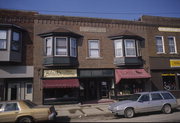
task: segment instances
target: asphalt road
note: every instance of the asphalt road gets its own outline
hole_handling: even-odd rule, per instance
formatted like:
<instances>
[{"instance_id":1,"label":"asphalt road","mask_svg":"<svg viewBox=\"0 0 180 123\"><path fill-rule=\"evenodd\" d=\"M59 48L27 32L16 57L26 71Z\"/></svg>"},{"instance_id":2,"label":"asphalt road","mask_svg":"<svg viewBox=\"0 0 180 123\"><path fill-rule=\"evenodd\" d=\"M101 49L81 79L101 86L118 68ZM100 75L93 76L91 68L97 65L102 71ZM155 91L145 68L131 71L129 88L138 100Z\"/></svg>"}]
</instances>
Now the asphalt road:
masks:
<instances>
[{"instance_id":1,"label":"asphalt road","mask_svg":"<svg viewBox=\"0 0 180 123\"><path fill-rule=\"evenodd\" d=\"M113 115L114 114L108 114L96 116L85 116L73 119L69 118L68 116L66 117L59 117L57 118L57 122L180 122L180 109L176 109L178 110L173 111L173 113L169 114L163 114L160 112L146 113L140 114L136 114L135 117L131 118L125 118L122 116L118 117Z\"/></svg>"}]
</instances>

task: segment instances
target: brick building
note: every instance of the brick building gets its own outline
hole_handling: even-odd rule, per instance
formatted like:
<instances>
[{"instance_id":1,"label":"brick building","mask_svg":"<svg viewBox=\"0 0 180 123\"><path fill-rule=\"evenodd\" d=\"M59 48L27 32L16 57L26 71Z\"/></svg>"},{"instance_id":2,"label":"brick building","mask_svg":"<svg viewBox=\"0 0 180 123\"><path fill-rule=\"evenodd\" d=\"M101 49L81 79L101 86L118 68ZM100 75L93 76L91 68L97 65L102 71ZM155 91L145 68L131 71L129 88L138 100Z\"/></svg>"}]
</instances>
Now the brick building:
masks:
<instances>
[{"instance_id":1,"label":"brick building","mask_svg":"<svg viewBox=\"0 0 180 123\"><path fill-rule=\"evenodd\" d=\"M10 100L23 99L27 99L32 100L33 92L33 80L34 76L33 57L33 33L34 21L32 17L36 12L15 11L11 10L0 10L0 100Z\"/></svg>"},{"instance_id":2,"label":"brick building","mask_svg":"<svg viewBox=\"0 0 180 123\"><path fill-rule=\"evenodd\" d=\"M1 58L1 65L0 72L5 73L4 67L8 67L11 71L18 66L26 66L26 76L18 77L18 75L9 72L13 79L6 77L0 76L2 92L4 92L3 100L4 99L12 100L7 96L14 90L8 86L8 82L18 80L21 84L23 80L24 84L18 85L21 89L24 87L25 92L31 92L30 89L27 89L25 80L30 81L33 85L33 101L39 104L60 103L75 103L81 101L115 98L122 98L127 95L141 91L160 90L164 89L163 84L164 79L173 81L174 76L176 83L173 92L177 94L179 89L178 78L179 74L178 69L179 58L178 54L179 38L179 23L180 19L149 16L144 16L138 21L117 20L93 18L60 16L48 15L42 15L35 12L28 12L0 10L7 14L1 15L0 14L1 32L0 40L4 40L4 26L10 25L22 32L24 32L22 36L27 38L22 40L22 57L21 62L15 62L10 60L4 62ZM162 47L165 46L166 52L162 52ZM14 55L10 55L13 61L15 59ZM170 29L171 29L171 32L161 31ZM17 14L11 17L11 13ZM32 69L28 72L30 65ZM171 52L168 51L168 45ZM160 42L167 43L164 45ZM11 50L7 50L7 52L11 52ZM0 52L5 52L2 49ZM169 63L173 64L170 67ZM17 98L20 99L27 99L25 98ZM168 76L171 78L165 77L163 76ZM9 42L12 38L8 39Z\"/></svg>"}]
</instances>

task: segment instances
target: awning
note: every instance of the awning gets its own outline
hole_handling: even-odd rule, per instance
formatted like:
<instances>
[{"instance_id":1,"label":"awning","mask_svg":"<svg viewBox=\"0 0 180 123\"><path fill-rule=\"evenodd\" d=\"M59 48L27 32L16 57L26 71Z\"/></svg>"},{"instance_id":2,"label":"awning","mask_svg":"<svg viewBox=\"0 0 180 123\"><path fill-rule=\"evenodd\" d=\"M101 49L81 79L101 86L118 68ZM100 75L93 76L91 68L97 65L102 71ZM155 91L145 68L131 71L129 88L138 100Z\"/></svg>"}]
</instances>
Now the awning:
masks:
<instances>
[{"instance_id":1,"label":"awning","mask_svg":"<svg viewBox=\"0 0 180 123\"><path fill-rule=\"evenodd\" d=\"M76 88L80 86L79 81L78 79L47 79L49 80L45 80L41 81L43 82L43 88Z\"/></svg>"},{"instance_id":2,"label":"awning","mask_svg":"<svg viewBox=\"0 0 180 123\"><path fill-rule=\"evenodd\" d=\"M145 78L149 78L152 76L143 69L117 69L115 70L116 84L120 82L121 79L132 79Z\"/></svg>"}]
</instances>

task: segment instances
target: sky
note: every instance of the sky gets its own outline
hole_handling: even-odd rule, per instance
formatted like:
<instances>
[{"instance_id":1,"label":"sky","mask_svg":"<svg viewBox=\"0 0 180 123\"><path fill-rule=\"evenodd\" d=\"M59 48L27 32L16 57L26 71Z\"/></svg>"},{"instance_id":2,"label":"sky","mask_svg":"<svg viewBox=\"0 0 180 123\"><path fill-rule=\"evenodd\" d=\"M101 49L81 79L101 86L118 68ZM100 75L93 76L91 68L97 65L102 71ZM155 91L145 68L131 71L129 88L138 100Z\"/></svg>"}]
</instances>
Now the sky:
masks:
<instances>
[{"instance_id":1,"label":"sky","mask_svg":"<svg viewBox=\"0 0 180 123\"><path fill-rule=\"evenodd\" d=\"M137 20L143 15L161 16L166 17L176 17L180 18L180 0L0 0L0 8L3 9L27 10L32 11L36 11L42 14L55 15L74 16L100 18L114 19L133 20Z\"/></svg>"}]
</instances>

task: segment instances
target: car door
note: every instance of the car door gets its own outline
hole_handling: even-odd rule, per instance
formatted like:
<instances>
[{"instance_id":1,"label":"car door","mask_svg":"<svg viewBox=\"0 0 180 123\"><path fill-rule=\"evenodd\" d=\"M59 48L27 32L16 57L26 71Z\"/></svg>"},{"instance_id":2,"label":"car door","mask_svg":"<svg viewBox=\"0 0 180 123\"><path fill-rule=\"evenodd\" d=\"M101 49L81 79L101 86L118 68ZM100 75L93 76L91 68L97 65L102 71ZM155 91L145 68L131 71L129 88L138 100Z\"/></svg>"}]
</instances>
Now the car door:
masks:
<instances>
[{"instance_id":1,"label":"car door","mask_svg":"<svg viewBox=\"0 0 180 123\"><path fill-rule=\"evenodd\" d=\"M19 111L19 108L17 102L9 102L7 103L6 103L3 111L1 112L0 117L0 122L15 122L17 116Z\"/></svg>"},{"instance_id":2,"label":"car door","mask_svg":"<svg viewBox=\"0 0 180 123\"><path fill-rule=\"evenodd\" d=\"M158 111L162 109L163 103L163 99L161 95L159 94L161 93L151 93L151 103L150 101L151 109L154 111Z\"/></svg>"},{"instance_id":3,"label":"car door","mask_svg":"<svg viewBox=\"0 0 180 123\"><path fill-rule=\"evenodd\" d=\"M137 102L135 110L137 112L148 112L150 109L150 99L149 94L143 94Z\"/></svg>"}]
</instances>

